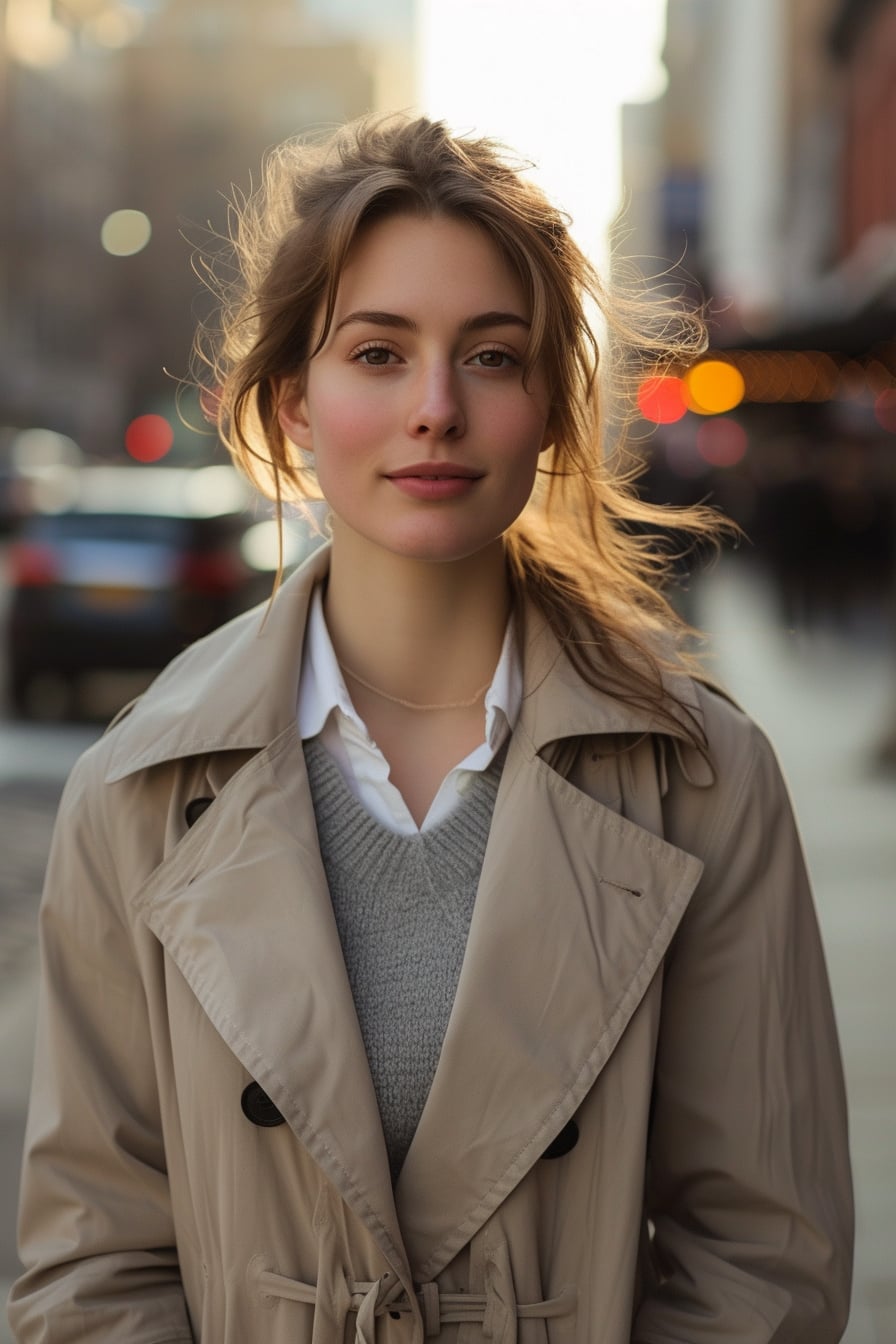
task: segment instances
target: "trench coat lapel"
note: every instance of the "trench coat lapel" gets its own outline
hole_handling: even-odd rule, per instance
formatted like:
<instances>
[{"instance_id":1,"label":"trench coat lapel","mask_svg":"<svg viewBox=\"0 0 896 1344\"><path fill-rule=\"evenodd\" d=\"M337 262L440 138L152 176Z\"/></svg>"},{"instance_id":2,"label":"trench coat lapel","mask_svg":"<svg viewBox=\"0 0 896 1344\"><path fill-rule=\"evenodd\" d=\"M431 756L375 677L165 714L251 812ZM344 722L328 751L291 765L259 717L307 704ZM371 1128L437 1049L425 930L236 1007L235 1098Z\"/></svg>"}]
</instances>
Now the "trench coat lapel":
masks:
<instances>
[{"instance_id":1,"label":"trench coat lapel","mask_svg":"<svg viewBox=\"0 0 896 1344\"><path fill-rule=\"evenodd\" d=\"M701 874L703 863L574 788L536 753L542 736L547 742L570 713L569 695L553 695L547 708L528 705L512 738L500 786L458 989L434 1080L395 1190L398 1214L414 1278L425 1281L438 1274L513 1189L571 1117L599 1075L649 985ZM594 698L586 696L593 720Z\"/></svg>"},{"instance_id":2,"label":"trench coat lapel","mask_svg":"<svg viewBox=\"0 0 896 1344\"><path fill-rule=\"evenodd\" d=\"M173 959L219 1034L255 1081L259 1082L321 1169L372 1234L400 1278L407 1279L379 1113L344 962L320 854L300 738L294 724L239 772L139 894L136 907Z\"/></svg>"}]
</instances>

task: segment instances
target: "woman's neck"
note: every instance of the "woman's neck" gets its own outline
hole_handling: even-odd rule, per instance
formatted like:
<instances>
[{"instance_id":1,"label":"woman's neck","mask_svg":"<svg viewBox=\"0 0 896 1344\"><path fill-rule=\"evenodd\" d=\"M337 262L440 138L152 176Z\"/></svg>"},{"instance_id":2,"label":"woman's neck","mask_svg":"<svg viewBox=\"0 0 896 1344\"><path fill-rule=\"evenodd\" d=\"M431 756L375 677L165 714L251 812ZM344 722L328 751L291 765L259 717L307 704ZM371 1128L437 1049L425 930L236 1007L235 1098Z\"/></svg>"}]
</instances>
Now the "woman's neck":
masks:
<instances>
[{"instance_id":1,"label":"woman's neck","mask_svg":"<svg viewBox=\"0 0 896 1344\"><path fill-rule=\"evenodd\" d=\"M501 542L469 559L446 563L422 562L383 552L366 555L363 566L335 537L325 603L327 625L339 662L382 692L420 704L444 704L465 699L490 680L500 655L509 609L509 587Z\"/></svg>"}]
</instances>

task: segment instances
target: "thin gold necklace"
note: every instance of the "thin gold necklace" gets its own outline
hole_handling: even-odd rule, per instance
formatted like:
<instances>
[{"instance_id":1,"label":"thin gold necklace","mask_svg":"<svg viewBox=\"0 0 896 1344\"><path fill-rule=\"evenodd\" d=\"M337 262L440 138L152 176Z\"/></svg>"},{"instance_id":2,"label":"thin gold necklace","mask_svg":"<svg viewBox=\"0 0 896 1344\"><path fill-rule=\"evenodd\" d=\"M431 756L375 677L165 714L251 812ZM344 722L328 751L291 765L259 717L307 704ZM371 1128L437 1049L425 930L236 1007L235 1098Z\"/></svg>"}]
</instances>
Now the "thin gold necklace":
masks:
<instances>
[{"instance_id":1,"label":"thin gold necklace","mask_svg":"<svg viewBox=\"0 0 896 1344\"><path fill-rule=\"evenodd\" d=\"M415 711L429 711L452 710L472 707L481 699L491 684L492 677L468 699L459 701L436 704L424 704L412 701L390 694L375 686L345 664L340 662L341 669L352 679L378 696L390 702Z\"/></svg>"}]
</instances>

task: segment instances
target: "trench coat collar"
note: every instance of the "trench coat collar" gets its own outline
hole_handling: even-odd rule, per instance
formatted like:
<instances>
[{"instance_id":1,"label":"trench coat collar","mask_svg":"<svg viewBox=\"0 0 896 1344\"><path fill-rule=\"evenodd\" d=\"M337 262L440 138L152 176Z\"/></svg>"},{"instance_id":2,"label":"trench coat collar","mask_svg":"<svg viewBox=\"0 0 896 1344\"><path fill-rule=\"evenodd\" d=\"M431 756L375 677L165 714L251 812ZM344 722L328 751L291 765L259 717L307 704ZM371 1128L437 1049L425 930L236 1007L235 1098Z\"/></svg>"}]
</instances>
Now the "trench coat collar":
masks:
<instances>
[{"instance_id":1,"label":"trench coat collar","mask_svg":"<svg viewBox=\"0 0 896 1344\"><path fill-rule=\"evenodd\" d=\"M329 570L329 546L318 547L278 591L273 601L254 608L189 647L162 672L117 725L117 741L111 755L105 782L110 783L164 761L233 750L257 750L274 741L296 718L304 632L313 587Z\"/></svg>"},{"instance_id":2,"label":"trench coat collar","mask_svg":"<svg viewBox=\"0 0 896 1344\"><path fill-rule=\"evenodd\" d=\"M321 545L281 587L271 604L262 604L189 647L159 677L119 721L106 775L109 784L161 762L220 752L261 749L271 743L295 721L304 634L312 589L329 571L329 545ZM679 728L658 722L647 708L630 705L608 692L585 683L571 665L543 617L530 606L523 621L523 695L520 724L537 751L554 741L593 734L642 733L658 730L685 738L689 718L702 726L702 715L693 683L685 676L665 679L678 707Z\"/></svg>"}]
</instances>

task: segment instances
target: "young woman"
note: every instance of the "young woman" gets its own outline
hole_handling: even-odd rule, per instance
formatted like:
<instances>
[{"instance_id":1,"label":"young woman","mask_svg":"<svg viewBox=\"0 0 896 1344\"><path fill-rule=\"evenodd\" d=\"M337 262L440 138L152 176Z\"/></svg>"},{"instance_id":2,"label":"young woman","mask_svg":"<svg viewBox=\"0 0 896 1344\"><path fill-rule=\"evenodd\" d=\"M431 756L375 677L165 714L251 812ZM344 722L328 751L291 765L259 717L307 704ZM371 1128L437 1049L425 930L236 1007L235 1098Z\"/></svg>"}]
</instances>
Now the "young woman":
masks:
<instances>
[{"instance_id":1,"label":"young woman","mask_svg":"<svg viewBox=\"0 0 896 1344\"><path fill-rule=\"evenodd\" d=\"M598 357L585 305L596 299L613 349L658 358L662 343L607 300L557 212L491 142L452 138L440 123L396 118L353 125L319 148L288 145L270 163L265 190L244 209L237 241L246 285L228 306L214 371L221 432L244 469L279 500L317 488L330 507L331 540L281 586L273 601L188 649L76 767L61 807L42 913L43 991L21 1208L22 1276L11 1294L12 1327L21 1343L402 1344L434 1337L465 1344L750 1344L839 1340L847 1314L852 1222L843 1086L826 973L800 847L780 773L762 735L736 707L691 674L676 621L659 591L663 558L649 531L667 521L612 475L601 445L600 398L625 396L626 364ZM705 516L674 518L706 532Z\"/></svg>"}]
</instances>

